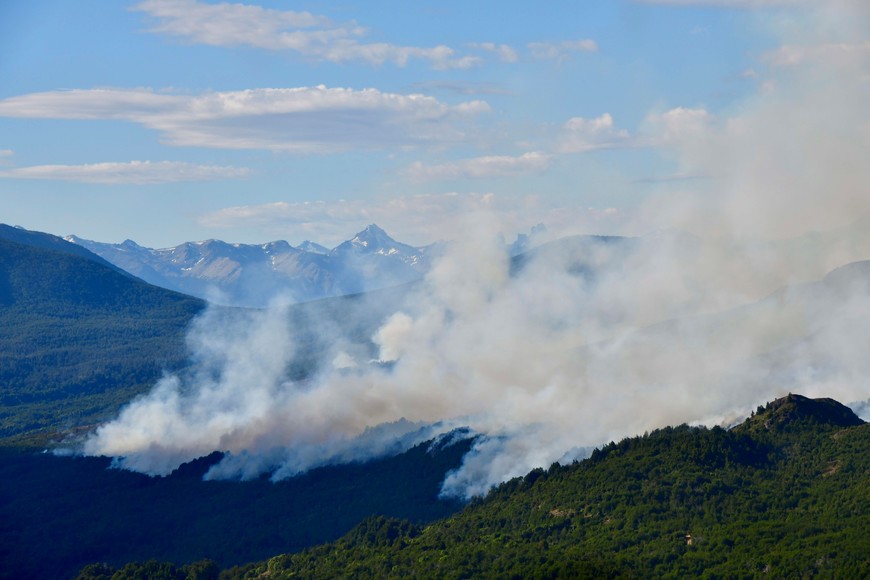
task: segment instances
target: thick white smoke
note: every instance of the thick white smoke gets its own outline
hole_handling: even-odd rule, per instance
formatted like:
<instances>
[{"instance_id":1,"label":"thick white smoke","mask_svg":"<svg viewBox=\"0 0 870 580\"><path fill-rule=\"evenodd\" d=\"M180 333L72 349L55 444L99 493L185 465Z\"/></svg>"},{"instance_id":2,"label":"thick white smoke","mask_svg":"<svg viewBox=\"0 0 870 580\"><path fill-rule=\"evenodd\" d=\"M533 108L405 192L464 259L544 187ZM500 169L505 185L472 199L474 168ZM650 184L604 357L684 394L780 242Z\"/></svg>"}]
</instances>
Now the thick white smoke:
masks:
<instances>
[{"instance_id":1,"label":"thick white smoke","mask_svg":"<svg viewBox=\"0 0 870 580\"><path fill-rule=\"evenodd\" d=\"M498 242L498 216L472 216L460 226L463 233L407 299L390 307L370 338L380 351L375 358L355 339L328 327L331 367L300 383L286 379L297 348L285 308L253 313L212 310L198 320L189 338L196 369L191 375L166 377L150 394L135 401L85 443L86 453L117 456L122 466L150 473L167 473L183 462L219 449L231 452L210 477L252 477L268 471L279 479L320 464L384 455L463 424L487 436L445 482L444 493L465 496L481 493L496 483L566 457L566 453L669 424L686 422L727 423L762 402L791 391L854 402L870 399L870 267L858 263L824 276L844 264L870 258L870 237L865 216L870 216L870 132L868 31L851 19L838 29L836 12L828 7L784 29L783 49L766 57L768 81L758 95L727 119L675 111L668 117L650 115L650 125L666 124L668 139L684 172L709 176L692 191L663 192L638 214L643 223L667 232L619 242L572 239L539 248L518 268ZM842 14L860 14L864 7L835 2ZM831 51L832 43L858 48Z\"/></svg>"}]
</instances>

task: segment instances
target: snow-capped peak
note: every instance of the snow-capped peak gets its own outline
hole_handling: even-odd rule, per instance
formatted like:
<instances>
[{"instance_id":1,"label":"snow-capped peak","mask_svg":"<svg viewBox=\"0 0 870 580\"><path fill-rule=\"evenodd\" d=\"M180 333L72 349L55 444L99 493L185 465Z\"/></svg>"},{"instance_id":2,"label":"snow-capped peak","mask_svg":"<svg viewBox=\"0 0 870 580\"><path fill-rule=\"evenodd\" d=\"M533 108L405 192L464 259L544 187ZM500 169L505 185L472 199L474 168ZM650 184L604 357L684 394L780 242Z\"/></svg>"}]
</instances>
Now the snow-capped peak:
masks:
<instances>
[{"instance_id":1,"label":"snow-capped peak","mask_svg":"<svg viewBox=\"0 0 870 580\"><path fill-rule=\"evenodd\" d=\"M371 251L376 252L398 245L396 241L388 235L385 231L375 224L370 224L362 231L357 234L351 241L352 245L364 247Z\"/></svg>"}]
</instances>

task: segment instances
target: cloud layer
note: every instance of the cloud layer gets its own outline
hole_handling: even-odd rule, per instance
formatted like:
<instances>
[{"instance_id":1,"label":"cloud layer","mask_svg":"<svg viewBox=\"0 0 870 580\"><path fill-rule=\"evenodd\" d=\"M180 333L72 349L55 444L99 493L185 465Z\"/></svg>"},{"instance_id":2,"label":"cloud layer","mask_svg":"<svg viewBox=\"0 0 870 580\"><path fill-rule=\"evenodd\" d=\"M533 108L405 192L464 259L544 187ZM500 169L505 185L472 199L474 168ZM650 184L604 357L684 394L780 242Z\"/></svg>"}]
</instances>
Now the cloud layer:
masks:
<instances>
[{"instance_id":1,"label":"cloud layer","mask_svg":"<svg viewBox=\"0 0 870 580\"><path fill-rule=\"evenodd\" d=\"M78 165L46 165L14 168L0 171L0 178L54 180L101 184L132 184L141 185L193 181L209 181L243 177L249 174L249 169L229 166L201 165L179 162L163 161L159 162L145 161L133 161L129 162L108 162Z\"/></svg>"},{"instance_id":2,"label":"cloud layer","mask_svg":"<svg viewBox=\"0 0 870 580\"><path fill-rule=\"evenodd\" d=\"M411 60L424 60L436 69L469 68L480 63L478 57L457 55L455 49L442 45L430 47L400 46L384 42L372 43L363 41L367 31L354 22L336 23L327 18L306 12L286 11L239 3L208 4L194 0L146 0L134 6L133 10L144 12L158 22L149 31L181 38L193 43L215 46L247 46L266 50L295 52L309 59L339 63L359 61L377 66L389 62L403 67Z\"/></svg>"},{"instance_id":3,"label":"cloud layer","mask_svg":"<svg viewBox=\"0 0 870 580\"><path fill-rule=\"evenodd\" d=\"M98 89L43 92L8 98L0 101L0 117L96 120L100 119L129 121L160 132L170 145L241 149L262 149L325 153L357 148L372 149L387 147L459 143L468 137L462 125L490 108L484 101L468 101L452 106L420 94L403 95L370 89L358 90L318 86L297 88L257 89L229 92L205 93L193 96L158 92L148 89Z\"/></svg>"}]
</instances>

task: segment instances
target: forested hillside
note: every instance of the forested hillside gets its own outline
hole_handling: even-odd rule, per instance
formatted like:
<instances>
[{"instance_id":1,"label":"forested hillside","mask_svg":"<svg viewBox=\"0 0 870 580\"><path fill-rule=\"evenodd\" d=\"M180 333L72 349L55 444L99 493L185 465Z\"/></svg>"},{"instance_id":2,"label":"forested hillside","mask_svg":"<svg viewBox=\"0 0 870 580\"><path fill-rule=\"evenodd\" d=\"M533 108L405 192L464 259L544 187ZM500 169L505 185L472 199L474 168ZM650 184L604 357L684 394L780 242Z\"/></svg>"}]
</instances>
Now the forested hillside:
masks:
<instances>
[{"instance_id":1,"label":"forested hillside","mask_svg":"<svg viewBox=\"0 0 870 580\"><path fill-rule=\"evenodd\" d=\"M298 553L279 556L259 565L227 571L224 578L331 577L526 578L679 577L868 577L870 568L870 427L837 402L791 395L759 409L754 416L733 430L675 426L607 445L585 461L568 466L553 465L505 483L457 515L424 528L388 518L371 518L338 542Z\"/></svg>"},{"instance_id":2,"label":"forested hillside","mask_svg":"<svg viewBox=\"0 0 870 580\"><path fill-rule=\"evenodd\" d=\"M77 426L103 419L134 396L147 390L164 371L179 368L185 361L184 335L190 321L206 304L200 300L151 286L109 265L102 260L62 240L54 247L50 236L27 232L20 233L18 242L0 236L0 366L0 438L41 430Z\"/></svg>"}]
</instances>

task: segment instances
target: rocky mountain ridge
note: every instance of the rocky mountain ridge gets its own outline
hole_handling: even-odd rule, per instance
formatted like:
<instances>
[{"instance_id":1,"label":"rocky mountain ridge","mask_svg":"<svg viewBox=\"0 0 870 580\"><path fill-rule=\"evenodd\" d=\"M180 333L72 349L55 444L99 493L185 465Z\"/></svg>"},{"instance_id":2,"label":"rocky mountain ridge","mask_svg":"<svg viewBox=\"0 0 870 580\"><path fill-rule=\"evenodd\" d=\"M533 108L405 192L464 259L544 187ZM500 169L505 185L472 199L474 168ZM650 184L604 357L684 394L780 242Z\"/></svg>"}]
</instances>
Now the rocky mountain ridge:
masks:
<instances>
[{"instance_id":1,"label":"rocky mountain ridge","mask_svg":"<svg viewBox=\"0 0 870 580\"><path fill-rule=\"evenodd\" d=\"M359 293L406 283L420 278L430 266L433 247L415 247L398 242L374 223L331 250L309 240L295 247L283 240L260 244L233 244L214 239L197 242L186 242L170 248L156 249L144 247L131 240L118 244L99 243L72 235L65 237L67 241L87 249L116 266L152 284L185 293L224 305L261 308L277 297L294 302L303 302L327 297Z\"/></svg>"}]
</instances>

